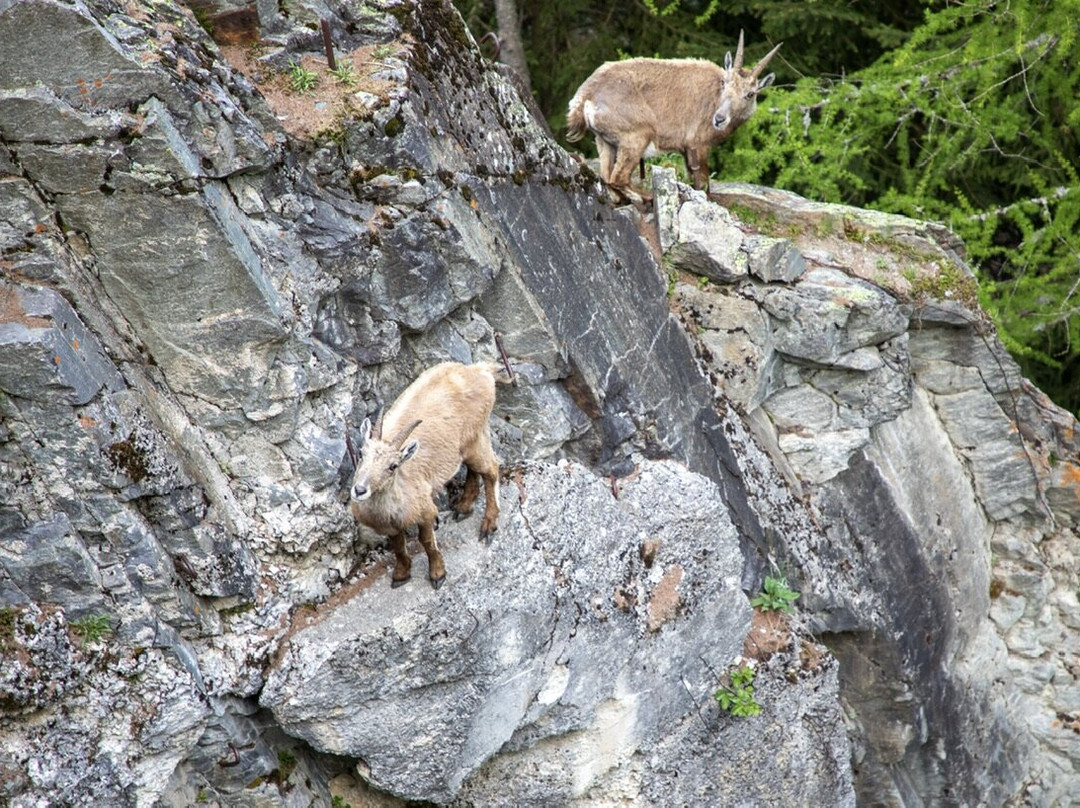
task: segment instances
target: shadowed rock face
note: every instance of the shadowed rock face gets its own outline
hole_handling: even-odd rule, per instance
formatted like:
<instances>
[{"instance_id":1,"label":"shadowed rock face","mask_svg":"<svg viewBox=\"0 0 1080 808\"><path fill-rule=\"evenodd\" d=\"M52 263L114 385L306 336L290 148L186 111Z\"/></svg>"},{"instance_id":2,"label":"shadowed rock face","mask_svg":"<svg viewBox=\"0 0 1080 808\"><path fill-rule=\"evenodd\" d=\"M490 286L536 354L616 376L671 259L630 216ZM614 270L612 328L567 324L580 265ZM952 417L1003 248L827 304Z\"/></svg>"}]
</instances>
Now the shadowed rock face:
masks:
<instances>
[{"instance_id":1,"label":"shadowed rock face","mask_svg":"<svg viewBox=\"0 0 1080 808\"><path fill-rule=\"evenodd\" d=\"M250 804L399 804L405 799L463 804L855 804L1066 804L1076 791L1080 605L1076 600L1077 424L1024 382L974 305L961 247L940 227L732 184L695 194L658 171L654 212L613 209L595 178L554 143L501 73L484 62L449 3L362 2L334 12L317 3L201 3L199 20L220 22L222 42L259 34L259 48L219 51L192 14L180 6L0 2L0 802L133 805ZM434 362L496 360L495 333L516 362L519 386L501 388L492 426L504 470L502 523L491 548L476 543L477 518L439 527L451 577L443 588L389 588L383 546L352 524L344 496L356 426ZM295 94L277 73L305 52L315 67L318 17L328 15L337 50L366 67L334 123L314 132L334 79L323 71L313 93ZM745 645L751 593L775 565L801 593L801 613L773 654ZM754 658L760 716L736 720L710 698L742 653ZM808 630L829 642L836 659L804 639Z\"/></svg>"}]
</instances>

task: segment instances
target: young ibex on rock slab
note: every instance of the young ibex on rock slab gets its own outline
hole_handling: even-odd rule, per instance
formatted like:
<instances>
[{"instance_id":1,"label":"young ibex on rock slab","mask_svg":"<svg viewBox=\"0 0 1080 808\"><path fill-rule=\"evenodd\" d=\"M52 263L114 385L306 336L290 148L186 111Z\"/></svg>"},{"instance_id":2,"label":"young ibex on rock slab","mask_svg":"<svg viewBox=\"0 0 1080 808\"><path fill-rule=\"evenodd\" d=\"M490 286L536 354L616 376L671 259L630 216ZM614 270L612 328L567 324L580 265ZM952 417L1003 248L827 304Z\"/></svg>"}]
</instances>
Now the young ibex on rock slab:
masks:
<instances>
[{"instance_id":1,"label":"young ibex on rock slab","mask_svg":"<svg viewBox=\"0 0 1080 808\"><path fill-rule=\"evenodd\" d=\"M640 160L667 151L681 152L696 189L706 189L709 181L708 157L710 148L728 139L755 111L757 94L773 82L776 74L759 75L781 46L776 46L751 69L743 68L743 35L741 31L736 54L726 53L724 69L708 60L637 58L603 64L581 85L569 104L566 138L572 142L580 140L588 129L594 133L600 161L600 175L616 192L632 192L631 173Z\"/></svg>"},{"instance_id":2,"label":"young ibex on rock slab","mask_svg":"<svg viewBox=\"0 0 1080 808\"><path fill-rule=\"evenodd\" d=\"M468 466L464 490L454 508L458 517L469 516L479 493L479 478L484 479L485 507L480 536L486 541L496 529L499 512L498 489L499 465L491 446L488 421L495 399L495 382L509 382L496 364L483 363L471 365L449 362L431 367L418 377L373 425L366 418L361 428L363 440L351 488L351 511L356 520L388 538L396 560L392 578L393 588L402 585L411 578L411 559L406 548L406 530L419 524L419 539L428 557L430 582L437 590L445 580L445 564L434 537L438 512L433 496L456 474L462 462Z\"/></svg>"}]
</instances>

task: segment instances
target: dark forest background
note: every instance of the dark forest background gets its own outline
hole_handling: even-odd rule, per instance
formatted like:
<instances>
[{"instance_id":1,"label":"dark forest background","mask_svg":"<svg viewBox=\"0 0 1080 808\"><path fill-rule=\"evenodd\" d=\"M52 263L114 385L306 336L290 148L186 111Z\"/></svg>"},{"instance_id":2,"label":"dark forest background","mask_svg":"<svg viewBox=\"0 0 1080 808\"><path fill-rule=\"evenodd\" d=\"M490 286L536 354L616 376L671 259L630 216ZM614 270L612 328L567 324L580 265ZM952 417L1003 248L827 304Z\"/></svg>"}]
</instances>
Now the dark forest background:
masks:
<instances>
[{"instance_id":1,"label":"dark forest background","mask_svg":"<svg viewBox=\"0 0 1080 808\"><path fill-rule=\"evenodd\" d=\"M721 63L744 29L748 65L779 42L785 43L768 69L777 73L777 84L763 94L755 117L711 155L713 176L785 188L816 200L844 203L944 222L964 239L979 279L981 302L1027 375L1066 409L1080 413L1080 69L1080 0L724 0L559 0L537 4L507 0L455 0L476 39L495 31L502 41L501 60L518 69L557 136L565 129L566 104L582 81L602 62L631 56L702 57Z\"/></svg>"}]
</instances>

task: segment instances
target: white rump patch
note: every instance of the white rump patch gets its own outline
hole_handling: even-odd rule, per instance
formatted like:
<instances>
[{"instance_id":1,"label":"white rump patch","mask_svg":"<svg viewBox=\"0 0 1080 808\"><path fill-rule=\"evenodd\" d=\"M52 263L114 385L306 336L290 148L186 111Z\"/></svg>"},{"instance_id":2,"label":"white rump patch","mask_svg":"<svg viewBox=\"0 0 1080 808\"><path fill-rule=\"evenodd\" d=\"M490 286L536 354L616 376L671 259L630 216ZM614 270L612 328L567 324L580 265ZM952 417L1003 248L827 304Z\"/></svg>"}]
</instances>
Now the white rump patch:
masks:
<instances>
[{"instance_id":1,"label":"white rump patch","mask_svg":"<svg viewBox=\"0 0 1080 808\"><path fill-rule=\"evenodd\" d=\"M586 99L583 105L583 114L588 128L595 131L595 119L600 109L593 101Z\"/></svg>"}]
</instances>

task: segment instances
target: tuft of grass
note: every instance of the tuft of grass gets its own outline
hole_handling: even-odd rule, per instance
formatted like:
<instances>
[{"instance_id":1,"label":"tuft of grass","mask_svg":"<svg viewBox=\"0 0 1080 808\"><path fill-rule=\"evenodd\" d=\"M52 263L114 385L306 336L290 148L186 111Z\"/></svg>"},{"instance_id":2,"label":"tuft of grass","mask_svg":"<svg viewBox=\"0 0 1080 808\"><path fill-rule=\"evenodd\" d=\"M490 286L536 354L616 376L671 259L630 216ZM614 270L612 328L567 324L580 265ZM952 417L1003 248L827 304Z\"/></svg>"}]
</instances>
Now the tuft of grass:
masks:
<instances>
[{"instance_id":1,"label":"tuft of grass","mask_svg":"<svg viewBox=\"0 0 1080 808\"><path fill-rule=\"evenodd\" d=\"M73 633L78 636L83 644L95 642L105 636L113 633L111 618L107 615L91 615L72 622L70 626Z\"/></svg>"},{"instance_id":2,"label":"tuft of grass","mask_svg":"<svg viewBox=\"0 0 1080 808\"><path fill-rule=\"evenodd\" d=\"M359 79L351 63L342 60L335 69L329 71L336 81L349 87L353 87L358 83Z\"/></svg>"},{"instance_id":3,"label":"tuft of grass","mask_svg":"<svg viewBox=\"0 0 1080 808\"><path fill-rule=\"evenodd\" d=\"M295 769L298 762L296 758L289 749L278 749L277 756L279 765L278 770L278 775L282 784L286 781Z\"/></svg>"},{"instance_id":4,"label":"tuft of grass","mask_svg":"<svg viewBox=\"0 0 1080 808\"><path fill-rule=\"evenodd\" d=\"M766 611L782 611L790 613L795 612L791 604L800 597L799 593L790 589L785 578L778 578L771 576L766 576L761 593L750 601L751 605Z\"/></svg>"},{"instance_id":5,"label":"tuft of grass","mask_svg":"<svg viewBox=\"0 0 1080 808\"><path fill-rule=\"evenodd\" d=\"M318 83L318 75L313 71L305 69L299 62L294 60L289 62L289 79L290 87L294 92L301 93L307 93L312 91Z\"/></svg>"}]
</instances>

